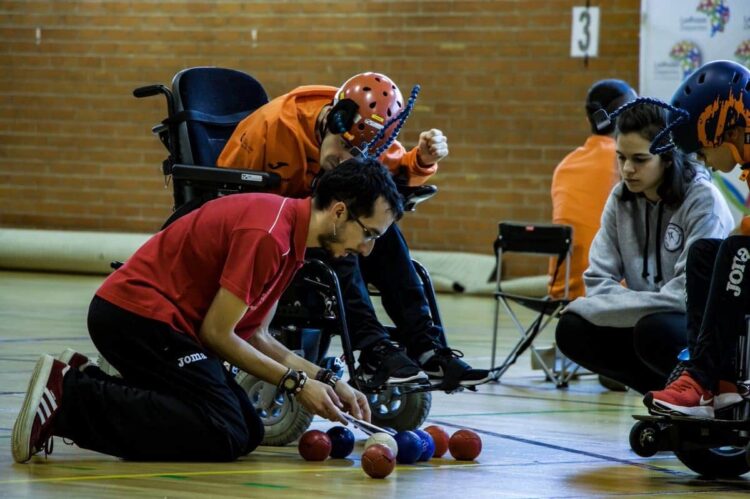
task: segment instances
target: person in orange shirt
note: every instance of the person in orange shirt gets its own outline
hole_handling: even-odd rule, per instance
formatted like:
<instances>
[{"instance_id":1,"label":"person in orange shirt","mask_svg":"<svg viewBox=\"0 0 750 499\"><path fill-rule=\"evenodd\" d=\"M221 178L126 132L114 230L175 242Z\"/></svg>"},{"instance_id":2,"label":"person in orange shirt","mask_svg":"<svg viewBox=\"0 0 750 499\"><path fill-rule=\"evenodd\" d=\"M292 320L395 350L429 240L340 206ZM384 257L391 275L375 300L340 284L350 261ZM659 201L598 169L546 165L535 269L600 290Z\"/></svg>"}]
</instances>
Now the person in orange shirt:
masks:
<instances>
[{"instance_id":1,"label":"person in orange shirt","mask_svg":"<svg viewBox=\"0 0 750 499\"><path fill-rule=\"evenodd\" d=\"M614 79L608 79L595 82L588 91L585 106L587 116L592 132L583 145L570 153L558 164L553 175L551 191L553 210L553 223L573 226L573 245L570 263L569 298L573 299L586 295L582 276L588 265L589 250L594 237L600 226L600 219L607 198L619 179L615 154L614 123L598 131L593 115L602 108L609 114L622 105L635 99L638 95L625 81ZM557 261L553 258L550 263L548 293L555 298L562 298L565 292L564 271L555 272Z\"/></svg>"},{"instance_id":2,"label":"person in orange shirt","mask_svg":"<svg viewBox=\"0 0 750 499\"><path fill-rule=\"evenodd\" d=\"M217 166L274 172L282 178L276 193L293 198L309 196L319 175L349 158L363 154L376 157L387 166L398 182L414 186L422 184L439 169L437 162L448 155L448 140L440 130L432 129L421 133L416 147L408 151L395 139L416 95L406 102L396 84L385 75L369 72L353 76L339 88L315 85L299 87L259 108L239 124L217 160ZM415 270L403 235L395 224L385 234L368 234L368 241L379 241L370 255L331 259L312 251L309 255L329 262L336 272L341 286L354 348L360 351L358 375L369 386L429 380L447 390L481 383L490 379L488 371L473 369L461 359L461 353L448 347L442 329L433 322L423 286ZM391 342L387 331L377 318L365 283L372 284L380 291L384 308L396 326L395 340L406 348L406 353Z\"/></svg>"}]
</instances>

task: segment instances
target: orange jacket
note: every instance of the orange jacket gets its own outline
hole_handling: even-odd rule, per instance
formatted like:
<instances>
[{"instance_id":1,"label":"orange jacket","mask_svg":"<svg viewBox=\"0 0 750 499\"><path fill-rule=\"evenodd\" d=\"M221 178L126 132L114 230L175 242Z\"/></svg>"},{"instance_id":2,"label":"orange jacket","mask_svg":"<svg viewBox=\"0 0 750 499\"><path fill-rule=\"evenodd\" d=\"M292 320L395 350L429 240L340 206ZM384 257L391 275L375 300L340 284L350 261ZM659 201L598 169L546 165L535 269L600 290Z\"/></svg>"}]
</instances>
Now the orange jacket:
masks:
<instances>
[{"instance_id":1,"label":"orange jacket","mask_svg":"<svg viewBox=\"0 0 750 499\"><path fill-rule=\"evenodd\" d=\"M556 168L553 175L551 191L553 210L553 223L572 225L573 229L573 247L570 265L569 298L574 298L586 295L582 275L588 266L589 250L594 237L600 226L600 219L609 194L619 178L616 164L614 139L608 136L592 135L586 140L585 144L567 155ZM554 257L550 263L549 269L550 277L549 294L554 297L562 297L564 293L564 285L565 269L564 264L560 267L556 281L551 283L556 261Z\"/></svg>"},{"instance_id":2,"label":"orange jacket","mask_svg":"<svg viewBox=\"0 0 750 499\"><path fill-rule=\"evenodd\" d=\"M305 197L311 195L311 183L320 170L320 145L317 141L315 131L316 120L324 106L331 103L337 88L325 86L302 86L269 102L240 122L217 160L217 165L223 167L258 170L273 172L281 176L281 186L274 192L289 197ZM411 185L420 185L437 170L437 164L423 167L418 164L416 147L408 152L399 142L395 141L379 159L395 174L405 172Z\"/></svg>"}]
</instances>

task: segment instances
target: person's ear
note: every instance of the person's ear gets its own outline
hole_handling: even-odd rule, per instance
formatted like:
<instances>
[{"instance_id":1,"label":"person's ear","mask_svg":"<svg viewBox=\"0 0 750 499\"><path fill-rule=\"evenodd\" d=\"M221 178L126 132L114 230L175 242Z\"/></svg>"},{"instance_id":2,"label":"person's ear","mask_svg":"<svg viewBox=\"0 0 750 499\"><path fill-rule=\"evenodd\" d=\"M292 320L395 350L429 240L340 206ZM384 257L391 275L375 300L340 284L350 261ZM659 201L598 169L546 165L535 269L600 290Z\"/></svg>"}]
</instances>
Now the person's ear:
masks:
<instances>
[{"instance_id":1,"label":"person's ear","mask_svg":"<svg viewBox=\"0 0 750 499\"><path fill-rule=\"evenodd\" d=\"M340 201L337 201L333 206L333 212L337 220L346 214L346 204Z\"/></svg>"}]
</instances>

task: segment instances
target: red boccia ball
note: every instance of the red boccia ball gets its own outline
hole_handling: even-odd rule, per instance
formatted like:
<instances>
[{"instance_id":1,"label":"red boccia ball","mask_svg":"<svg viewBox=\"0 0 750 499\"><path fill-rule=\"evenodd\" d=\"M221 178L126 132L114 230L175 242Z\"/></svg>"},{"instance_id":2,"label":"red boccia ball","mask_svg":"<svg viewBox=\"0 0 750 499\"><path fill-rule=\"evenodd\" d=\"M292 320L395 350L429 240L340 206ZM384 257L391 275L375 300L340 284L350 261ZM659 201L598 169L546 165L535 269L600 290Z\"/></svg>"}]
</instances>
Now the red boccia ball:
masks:
<instances>
[{"instance_id":1,"label":"red boccia ball","mask_svg":"<svg viewBox=\"0 0 750 499\"><path fill-rule=\"evenodd\" d=\"M458 460L466 460L470 461L475 459L481 453L482 445L482 441L478 434L471 430L465 429L461 429L456 432L450 437L449 444L449 449L452 456Z\"/></svg>"},{"instance_id":2,"label":"red boccia ball","mask_svg":"<svg viewBox=\"0 0 750 499\"><path fill-rule=\"evenodd\" d=\"M423 429L432 436L435 444L435 450L433 457L440 458L448 451L449 443L449 435L441 426L431 425Z\"/></svg>"},{"instance_id":3,"label":"red boccia ball","mask_svg":"<svg viewBox=\"0 0 750 499\"><path fill-rule=\"evenodd\" d=\"M299 453L305 460L312 461L323 461L328 457L331 451L332 445L330 437L324 432L317 430L311 430L304 433L300 439L298 446Z\"/></svg>"},{"instance_id":4,"label":"red boccia ball","mask_svg":"<svg viewBox=\"0 0 750 499\"><path fill-rule=\"evenodd\" d=\"M362 455L361 462L362 469L372 478L385 478L395 469L396 459L391 450L386 446L382 444L374 444L367 448Z\"/></svg>"}]
</instances>

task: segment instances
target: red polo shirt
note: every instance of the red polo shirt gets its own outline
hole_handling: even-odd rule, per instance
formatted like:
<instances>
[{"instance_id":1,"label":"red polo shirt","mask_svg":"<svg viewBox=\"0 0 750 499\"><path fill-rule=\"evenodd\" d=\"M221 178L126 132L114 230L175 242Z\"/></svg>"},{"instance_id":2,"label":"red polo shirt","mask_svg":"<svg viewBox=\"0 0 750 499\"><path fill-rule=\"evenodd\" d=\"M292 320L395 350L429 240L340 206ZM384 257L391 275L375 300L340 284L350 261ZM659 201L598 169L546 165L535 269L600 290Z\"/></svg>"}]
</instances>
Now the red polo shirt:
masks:
<instances>
[{"instance_id":1,"label":"red polo shirt","mask_svg":"<svg viewBox=\"0 0 750 499\"><path fill-rule=\"evenodd\" d=\"M227 289L245 302L250 307L234 331L244 339L252 335L290 282L295 273L303 264L311 210L311 199L290 199L270 194L233 194L214 200L183 217L152 237L119 269L108 277L96 293L100 297L135 314L169 324L174 330L197 337L206 313L220 287Z\"/></svg>"}]
</instances>

